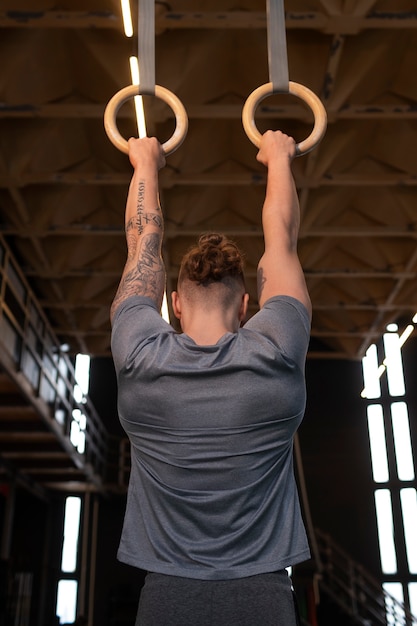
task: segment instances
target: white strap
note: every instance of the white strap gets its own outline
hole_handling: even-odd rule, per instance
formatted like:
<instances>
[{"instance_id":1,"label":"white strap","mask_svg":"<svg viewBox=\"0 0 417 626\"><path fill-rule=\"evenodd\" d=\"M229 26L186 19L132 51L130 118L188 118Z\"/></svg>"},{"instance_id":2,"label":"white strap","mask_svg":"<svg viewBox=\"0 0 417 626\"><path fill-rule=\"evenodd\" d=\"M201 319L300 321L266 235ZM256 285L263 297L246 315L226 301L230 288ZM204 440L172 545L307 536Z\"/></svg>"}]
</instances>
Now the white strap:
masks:
<instances>
[{"instance_id":1,"label":"white strap","mask_svg":"<svg viewBox=\"0 0 417 626\"><path fill-rule=\"evenodd\" d=\"M289 88L289 79L285 21L284 0L267 0L267 17L268 49L269 79L273 86L273 92L283 92L287 93Z\"/></svg>"},{"instance_id":2,"label":"white strap","mask_svg":"<svg viewBox=\"0 0 417 626\"><path fill-rule=\"evenodd\" d=\"M138 0L138 56L140 76L139 90L140 94L155 95L155 5L154 0Z\"/></svg>"}]
</instances>

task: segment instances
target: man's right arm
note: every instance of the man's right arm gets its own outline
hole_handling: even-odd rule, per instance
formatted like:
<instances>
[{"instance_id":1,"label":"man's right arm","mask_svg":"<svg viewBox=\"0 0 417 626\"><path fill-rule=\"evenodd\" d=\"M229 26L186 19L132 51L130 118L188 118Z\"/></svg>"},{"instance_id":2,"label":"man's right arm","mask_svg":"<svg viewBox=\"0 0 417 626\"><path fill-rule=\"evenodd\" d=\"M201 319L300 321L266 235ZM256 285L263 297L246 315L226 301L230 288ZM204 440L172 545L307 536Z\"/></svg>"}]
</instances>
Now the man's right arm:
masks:
<instances>
[{"instance_id":1,"label":"man's right arm","mask_svg":"<svg viewBox=\"0 0 417 626\"><path fill-rule=\"evenodd\" d=\"M295 154L295 141L279 131L267 131L262 138L260 148L257 159L268 168L266 195L262 212L262 221L264 234L265 250L258 264L258 296L260 308L270 298L277 295L287 295L295 298L303 303L311 316L311 303L306 284L303 271L297 253L297 247L300 219L300 212L298 198L291 169L291 164Z\"/></svg>"},{"instance_id":2,"label":"man's right arm","mask_svg":"<svg viewBox=\"0 0 417 626\"><path fill-rule=\"evenodd\" d=\"M163 234L163 218L158 195L158 170L165 165L165 158L159 143L155 138L129 139L129 157L134 170L128 193L125 215L125 227L128 253L126 262L119 286L111 308L111 320L119 305L132 295L140 295L149 297L159 310L161 306L165 284L165 269L161 254L161 250Z\"/></svg>"}]
</instances>

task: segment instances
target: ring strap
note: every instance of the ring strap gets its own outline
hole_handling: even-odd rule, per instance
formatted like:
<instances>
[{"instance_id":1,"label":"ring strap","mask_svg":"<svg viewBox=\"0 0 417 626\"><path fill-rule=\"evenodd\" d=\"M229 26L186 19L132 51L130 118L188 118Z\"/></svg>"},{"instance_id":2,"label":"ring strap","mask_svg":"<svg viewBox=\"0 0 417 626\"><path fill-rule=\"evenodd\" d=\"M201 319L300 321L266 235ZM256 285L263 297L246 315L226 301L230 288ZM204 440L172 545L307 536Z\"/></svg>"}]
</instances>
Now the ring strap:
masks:
<instances>
[{"instance_id":1,"label":"ring strap","mask_svg":"<svg viewBox=\"0 0 417 626\"><path fill-rule=\"evenodd\" d=\"M138 58L140 74L140 94L155 95L155 4L154 0L138 0Z\"/></svg>"},{"instance_id":2,"label":"ring strap","mask_svg":"<svg viewBox=\"0 0 417 626\"><path fill-rule=\"evenodd\" d=\"M267 21L269 78L273 88L273 92L282 92L287 93L289 89L289 77L286 36L284 0L267 0Z\"/></svg>"}]
</instances>

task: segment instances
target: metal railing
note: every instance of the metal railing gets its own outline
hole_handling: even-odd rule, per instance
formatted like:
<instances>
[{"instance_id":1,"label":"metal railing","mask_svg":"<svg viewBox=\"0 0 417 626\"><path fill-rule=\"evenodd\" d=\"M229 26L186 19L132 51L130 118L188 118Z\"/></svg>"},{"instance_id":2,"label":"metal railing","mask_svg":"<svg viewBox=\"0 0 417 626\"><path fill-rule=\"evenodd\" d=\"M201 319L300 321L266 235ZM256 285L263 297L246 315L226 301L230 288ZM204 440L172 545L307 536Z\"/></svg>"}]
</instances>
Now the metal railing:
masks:
<instances>
[{"instance_id":1,"label":"metal railing","mask_svg":"<svg viewBox=\"0 0 417 626\"><path fill-rule=\"evenodd\" d=\"M27 397L42 415L47 426L54 432L66 451L73 459L76 466L83 470L99 486L105 478L108 453L108 434L88 396L76 399L74 392L77 384L73 363L61 346L35 296L27 283L3 237L0 235L0 359L5 370L16 380Z\"/></svg>"},{"instance_id":2,"label":"metal railing","mask_svg":"<svg viewBox=\"0 0 417 626\"><path fill-rule=\"evenodd\" d=\"M351 617L352 622L366 626L417 626L417 620L404 605L388 594L382 587L361 565L357 563L332 540L329 535L317 529L315 531L317 544L321 559L321 568L318 579L320 588L347 614Z\"/></svg>"}]
</instances>

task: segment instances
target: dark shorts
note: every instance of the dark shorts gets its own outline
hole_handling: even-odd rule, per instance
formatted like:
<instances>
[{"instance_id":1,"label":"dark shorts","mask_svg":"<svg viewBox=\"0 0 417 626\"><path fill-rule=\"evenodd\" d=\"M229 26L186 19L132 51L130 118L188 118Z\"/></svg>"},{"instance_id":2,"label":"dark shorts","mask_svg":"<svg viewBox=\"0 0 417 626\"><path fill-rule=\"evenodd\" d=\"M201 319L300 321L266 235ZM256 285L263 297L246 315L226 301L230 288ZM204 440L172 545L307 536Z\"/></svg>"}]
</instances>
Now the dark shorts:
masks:
<instances>
[{"instance_id":1,"label":"dark shorts","mask_svg":"<svg viewBox=\"0 0 417 626\"><path fill-rule=\"evenodd\" d=\"M191 579L152 573L147 574L141 593L138 613L135 626L297 626L297 615L291 582L285 569L278 572L263 574L240 579L213 581Z\"/></svg>"}]
</instances>

